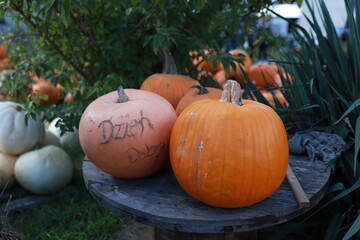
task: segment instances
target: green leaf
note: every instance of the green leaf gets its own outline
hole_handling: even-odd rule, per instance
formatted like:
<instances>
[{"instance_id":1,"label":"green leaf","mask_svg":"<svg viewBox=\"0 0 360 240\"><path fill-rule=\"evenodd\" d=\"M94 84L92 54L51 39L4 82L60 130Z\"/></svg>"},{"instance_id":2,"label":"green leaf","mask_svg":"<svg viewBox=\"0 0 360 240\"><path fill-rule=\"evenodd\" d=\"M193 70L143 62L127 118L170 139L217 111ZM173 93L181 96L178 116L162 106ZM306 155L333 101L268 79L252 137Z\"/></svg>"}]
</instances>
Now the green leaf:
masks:
<instances>
[{"instance_id":1,"label":"green leaf","mask_svg":"<svg viewBox=\"0 0 360 240\"><path fill-rule=\"evenodd\" d=\"M360 229L360 215L359 215L348 231L342 239L343 240L347 240L349 239L357 233Z\"/></svg>"},{"instance_id":2,"label":"green leaf","mask_svg":"<svg viewBox=\"0 0 360 240\"><path fill-rule=\"evenodd\" d=\"M357 159L360 146L360 116L358 116L356 121L355 134L355 141L354 158L354 176L356 172Z\"/></svg>"},{"instance_id":3,"label":"green leaf","mask_svg":"<svg viewBox=\"0 0 360 240\"><path fill-rule=\"evenodd\" d=\"M61 11L60 15L61 14L62 21L66 28L70 25L71 19L71 7L70 0L65 0L63 5L62 6Z\"/></svg>"},{"instance_id":4,"label":"green leaf","mask_svg":"<svg viewBox=\"0 0 360 240\"><path fill-rule=\"evenodd\" d=\"M341 121L355 109L360 106L360 98L358 99L350 105L350 106L340 118L340 119L335 122L335 124L339 123Z\"/></svg>"},{"instance_id":5,"label":"green leaf","mask_svg":"<svg viewBox=\"0 0 360 240\"><path fill-rule=\"evenodd\" d=\"M329 225L326 232L324 239L329 240L336 240L336 238L338 234L342 223L344 219L343 215L338 213L337 213L333 215Z\"/></svg>"}]
</instances>

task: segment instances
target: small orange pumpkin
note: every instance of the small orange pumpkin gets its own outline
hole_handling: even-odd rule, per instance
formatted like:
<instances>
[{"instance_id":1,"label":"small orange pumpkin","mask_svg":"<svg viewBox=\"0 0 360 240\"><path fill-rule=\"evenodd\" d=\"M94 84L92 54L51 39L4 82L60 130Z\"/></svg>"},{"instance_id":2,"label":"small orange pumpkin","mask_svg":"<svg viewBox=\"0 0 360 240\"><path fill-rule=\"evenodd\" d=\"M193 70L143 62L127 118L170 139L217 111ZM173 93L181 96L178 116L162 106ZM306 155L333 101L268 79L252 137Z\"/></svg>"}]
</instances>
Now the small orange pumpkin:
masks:
<instances>
[{"instance_id":1,"label":"small orange pumpkin","mask_svg":"<svg viewBox=\"0 0 360 240\"><path fill-rule=\"evenodd\" d=\"M229 78L227 79L235 79L238 81L240 81L244 79L244 75L242 69L246 72L247 69L252 65L252 61L249 55L246 51L239 49L234 49L229 51L229 53L232 55L240 55L235 58L240 59L243 61L243 64L240 63L236 61L234 61L234 63L236 67L236 72L231 66L230 69Z\"/></svg>"},{"instance_id":2,"label":"small orange pumpkin","mask_svg":"<svg viewBox=\"0 0 360 240\"><path fill-rule=\"evenodd\" d=\"M201 56L200 57L197 51L193 51L188 54L192 57L192 61L195 67L196 66L200 69L207 70L210 72L215 73L219 68L221 64L219 63L217 63L217 67L214 69L212 65L213 64L208 61L210 55L210 51L206 49L204 51L206 57L205 61Z\"/></svg>"},{"instance_id":3,"label":"small orange pumpkin","mask_svg":"<svg viewBox=\"0 0 360 240\"><path fill-rule=\"evenodd\" d=\"M55 104L60 102L63 99L64 95L63 97L64 88L59 84L56 85L56 87L48 80L46 80L42 78L38 78L37 82L38 83L32 84L32 90L34 94L34 95L38 96L42 94L45 94L49 97L45 100L42 100L39 102L43 105Z\"/></svg>"},{"instance_id":4,"label":"small orange pumpkin","mask_svg":"<svg viewBox=\"0 0 360 240\"><path fill-rule=\"evenodd\" d=\"M274 90L270 91L264 90L261 92L265 99L269 102L271 106L275 108L276 106L275 101L275 97L281 104L281 105L285 107L288 106L288 102L287 100L280 90Z\"/></svg>"},{"instance_id":5,"label":"small orange pumpkin","mask_svg":"<svg viewBox=\"0 0 360 240\"><path fill-rule=\"evenodd\" d=\"M209 87L205 87L201 85L194 85L190 87L196 89L191 89L188 93L187 92L179 102L176 108L176 112L179 116L181 112L190 104L198 100L205 99L220 99L222 94L222 90L215 88Z\"/></svg>"},{"instance_id":6,"label":"small orange pumpkin","mask_svg":"<svg viewBox=\"0 0 360 240\"><path fill-rule=\"evenodd\" d=\"M125 89L119 88L119 91L111 92L96 99L88 106L82 115L79 125L79 138L82 149L91 162L101 170L113 176L124 178L136 178L148 176L159 170L168 162L169 158L168 152L171 130L177 117L175 111L169 102L162 97L154 93L147 91L135 89Z\"/></svg>"},{"instance_id":7,"label":"small orange pumpkin","mask_svg":"<svg viewBox=\"0 0 360 240\"><path fill-rule=\"evenodd\" d=\"M172 56L164 47L160 47L161 52L164 59L164 66L163 73L153 74L144 80L140 88L141 90L145 90L156 93L163 97L171 103L174 109L176 109L176 107L181 98L189 91L191 86L199 83L195 80L187 76L177 74L176 66L174 60Z\"/></svg>"},{"instance_id":8,"label":"small orange pumpkin","mask_svg":"<svg viewBox=\"0 0 360 240\"><path fill-rule=\"evenodd\" d=\"M182 188L192 197L202 202L215 207L232 208L248 206L267 198L276 191L281 184L285 176L288 164L288 147L287 134L283 122L275 111L270 107L255 101L241 99L240 84L233 80L229 80L224 86L223 94L221 100L207 99L199 100L188 106L180 115L176 121L172 131L170 146L170 162L176 178Z\"/></svg>"},{"instance_id":9,"label":"small orange pumpkin","mask_svg":"<svg viewBox=\"0 0 360 240\"><path fill-rule=\"evenodd\" d=\"M0 45L0 59L8 58L7 57L7 47L3 46L5 45Z\"/></svg>"},{"instance_id":10,"label":"small orange pumpkin","mask_svg":"<svg viewBox=\"0 0 360 240\"><path fill-rule=\"evenodd\" d=\"M267 85L275 85L276 83L276 79L278 78L278 74L274 69L274 67L267 63L260 62L250 66L246 73L247 73L249 80L254 82L256 86L260 88L265 88L269 86Z\"/></svg>"}]
</instances>

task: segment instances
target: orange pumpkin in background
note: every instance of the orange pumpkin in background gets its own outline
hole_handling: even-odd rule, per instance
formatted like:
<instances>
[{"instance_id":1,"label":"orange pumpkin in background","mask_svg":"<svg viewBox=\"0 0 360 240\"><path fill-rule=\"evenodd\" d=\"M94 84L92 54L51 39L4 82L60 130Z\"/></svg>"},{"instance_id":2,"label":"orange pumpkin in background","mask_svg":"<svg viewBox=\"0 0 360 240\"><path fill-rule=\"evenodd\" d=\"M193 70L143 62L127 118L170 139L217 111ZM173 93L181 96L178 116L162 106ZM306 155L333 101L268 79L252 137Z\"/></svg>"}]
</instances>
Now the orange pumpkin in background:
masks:
<instances>
[{"instance_id":1,"label":"orange pumpkin in background","mask_svg":"<svg viewBox=\"0 0 360 240\"><path fill-rule=\"evenodd\" d=\"M197 81L187 76L177 74L177 69L174 60L172 56L164 47L160 47L161 53L164 59L164 66L163 73L153 74L145 79L140 88L141 90L145 90L156 93L163 97L170 102L174 109L176 109L176 107L181 98L190 90L192 85L199 84Z\"/></svg>"},{"instance_id":2,"label":"orange pumpkin in background","mask_svg":"<svg viewBox=\"0 0 360 240\"><path fill-rule=\"evenodd\" d=\"M56 87L52 84L50 80L46 80L43 78L35 76L34 75L32 79L36 81L36 83L31 84L31 88L34 95L38 96L42 94L46 94L48 99L44 99L40 100L40 104L44 105L55 104L60 102L64 97L64 88L59 84L56 85Z\"/></svg>"},{"instance_id":3,"label":"orange pumpkin in background","mask_svg":"<svg viewBox=\"0 0 360 240\"><path fill-rule=\"evenodd\" d=\"M215 88L210 87L206 87L199 85L193 85L191 90L183 96L183 97L179 102L176 108L176 112L178 116L188 105L198 100L205 99L220 99L222 94L222 90Z\"/></svg>"},{"instance_id":4,"label":"orange pumpkin in background","mask_svg":"<svg viewBox=\"0 0 360 240\"><path fill-rule=\"evenodd\" d=\"M252 65L251 65L249 69L247 71L248 78L255 83L255 85L259 88L265 88L269 86L269 85L273 86L276 85L276 79L278 78L278 74L274 69L274 67L267 63L257 63Z\"/></svg>"},{"instance_id":5,"label":"orange pumpkin in background","mask_svg":"<svg viewBox=\"0 0 360 240\"><path fill-rule=\"evenodd\" d=\"M223 94L221 100L205 99L197 101L188 106L180 115L176 121L172 131L170 145L170 162L176 178L182 188L192 197L206 204L217 207L230 208L249 206L258 202L272 195L281 184L285 176L288 165L288 145L287 134L283 122L275 111L270 107L255 101L241 99L240 84L230 79L224 86Z\"/></svg>"},{"instance_id":6,"label":"orange pumpkin in background","mask_svg":"<svg viewBox=\"0 0 360 240\"><path fill-rule=\"evenodd\" d=\"M79 137L81 146L85 154L93 164L103 171L115 177L128 178L137 178L149 176L162 168L168 162L169 158L168 152L171 130L177 117L175 111L170 103L162 97L157 94L147 91L135 89L125 89L119 88L118 91L111 92L96 99L88 106L82 115L79 125Z\"/></svg>"},{"instance_id":7,"label":"orange pumpkin in background","mask_svg":"<svg viewBox=\"0 0 360 240\"><path fill-rule=\"evenodd\" d=\"M229 51L229 53L232 55L240 55L235 58L240 59L243 61L243 64L236 61L234 61L234 63L236 66L236 72L231 66L230 69L229 78L227 79L235 79L238 81L240 81L244 79L244 75L242 69L246 72L252 64L252 61L248 53L243 50L239 49L234 49Z\"/></svg>"},{"instance_id":8,"label":"orange pumpkin in background","mask_svg":"<svg viewBox=\"0 0 360 240\"><path fill-rule=\"evenodd\" d=\"M210 56L210 54L217 54L215 53L211 53L209 50L205 49L204 52L206 56L206 58L204 61L203 59L199 54L197 51L192 51L188 54L192 57L192 61L195 67L196 65L198 69L208 70L208 71L213 73L219 70L221 64L219 63L217 63L217 67L214 69L212 65L208 60Z\"/></svg>"},{"instance_id":9,"label":"orange pumpkin in background","mask_svg":"<svg viewBox=\"0 0 360 240\"><path fill-rule=\"evenodd\" d=\"M280 90L274 90L270 91L265 90L261 91L261 92L264 97L270 104L274 109L276 106L275 102L275 98L280 102L282 106L286 107L288 106L288 102L287 100Z\"/></svg>"},{"instance_id":10,"label":"orange pumpkin in background","mask_svg":"<svg viewBox=\"0 0 360 240\"><path fill-rule=\"evenodd\" d=\"M3 46L5 45L0 45L0 59L8 58L7 57L7 47Z\"/></svg>"}]
</instances>

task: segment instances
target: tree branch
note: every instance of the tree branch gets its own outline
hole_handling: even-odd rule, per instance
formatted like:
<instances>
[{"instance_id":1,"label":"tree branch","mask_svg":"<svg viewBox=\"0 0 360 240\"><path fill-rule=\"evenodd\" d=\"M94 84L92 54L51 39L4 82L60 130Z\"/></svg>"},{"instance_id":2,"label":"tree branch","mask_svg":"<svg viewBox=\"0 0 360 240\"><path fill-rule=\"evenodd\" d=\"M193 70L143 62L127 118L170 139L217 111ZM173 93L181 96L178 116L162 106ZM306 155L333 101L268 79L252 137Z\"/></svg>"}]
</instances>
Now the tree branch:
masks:
<instances>
[{"instance_id":1,"label":"tree branch","mask_svg":"<svg viewBox=\"0 0 360 240\"><path fill-rule=\"evenodd\" d=\"M20 6L17 5L13 3L9 5L21 15L26 22L39 34L44 36L45 39L60 56L67 62L80 74L84 77L84 79L92 85L94 83L93 79L90 79L84 71L78 65L65 55L58 45L52 40L50 39L48 35L44 34L41 30L38 29L36 23L33 22L30 15L26 15Z\"/></svg>"}]
</instances>

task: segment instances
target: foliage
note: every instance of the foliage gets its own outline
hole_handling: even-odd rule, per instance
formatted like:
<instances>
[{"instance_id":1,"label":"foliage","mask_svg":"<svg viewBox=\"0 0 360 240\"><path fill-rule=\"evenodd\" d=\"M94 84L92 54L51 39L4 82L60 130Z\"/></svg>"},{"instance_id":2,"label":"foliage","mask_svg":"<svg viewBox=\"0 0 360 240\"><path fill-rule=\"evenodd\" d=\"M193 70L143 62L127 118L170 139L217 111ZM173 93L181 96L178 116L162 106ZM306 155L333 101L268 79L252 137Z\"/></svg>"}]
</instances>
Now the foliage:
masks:
<instances>
[{"instance_id":1,"label":"foliage","mask_svg":"<svg viewBox=\"0 0 360 240\"><path fill-rule=\"evenodd\" d=\"M240 23L244 22L247 17L259 11L263 7L271 4L271 0L256 1L252 0L234 1L198 0L194 1L178 0L165 1L155 0L142 1L134 0L126 0L108 1L96 0L86 1L66 0L32 1L8 0L0 2L0 14L4 16L11 16L19 22L26 24L26 32L12 32L4 37L9 48L11 60L16 66L16 73L4 83L4 87L9 90L9 94L16 101L26 103L29 114L36 112L44 112L44 118L50 120L58 115L67 118L68 126L76 126L82 111L94 98L116 89L118 85L128 88L138 88L144 79L151 74L161 72L161 59L158 53L159 46L163 45L173 53L180 73L197 76L188 54L189 50L196 50L203 54L203 49L209 47L218 51L222 50L227 38L240 29ZM32 70L40 76L50 79L55 86L58 82L65 87L65 93L71 92L77 101L77 106L59 106L41 107L39 101L42 96L36 97L25 90L31 81L29 74ZM230 65L229 56L226 56L226 68ZM206 85L216 85L214 81Z\"/></svg>"},{"instance_id":2,"label":"foliage","mask_svg":"<svg viewBox=\"0 0 360 240\"><path fill-rule=\"evenodd\" d=\"M360 2L355 1L354 13L349 0L345 1L349 28L344 43L338 35L324 1L320 0L317 4L320 10L321 20L316 20L317 11L307 0L311 15L307 17L313 32L308 32L300 26L296 26L297 31L292 32L300 45L300 50L284 54L283 64L293 74L295 79L294 83L285 85L282 89L291 107L277 109L283 116L289 131L294 132L312 130L318 130L337 134L345 140L349 148L341 157L335 160L331 165L336 170L334 184L330 189L335 190L328 194L330 200L315 212L332 208L328 213L334 213L327 218L332 220L326 236L350 238L360 230L356 209L359 209L358 199L360 184L360 172L358 155L360 143L360 119L359 115L360 95L360 84L359 80L360 72L358 65L360 58L360 50L359 46L360 36L360 23L358 18L360 14ZM324 24L324 33L321 29L320 24Z\"/></svg>"}]
</instances>

